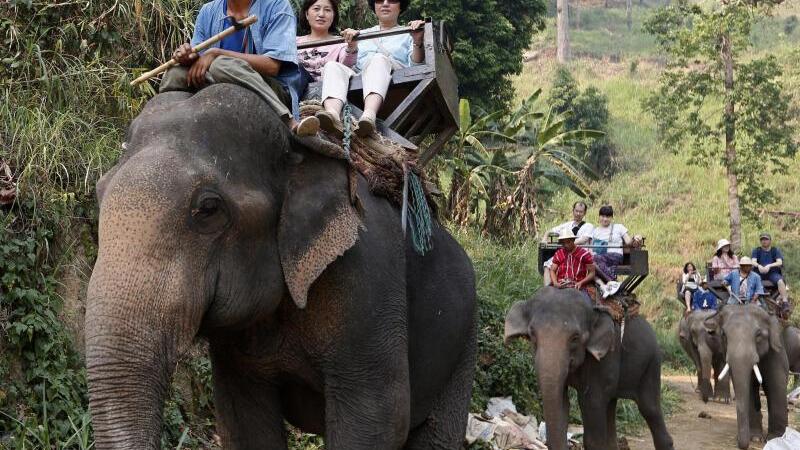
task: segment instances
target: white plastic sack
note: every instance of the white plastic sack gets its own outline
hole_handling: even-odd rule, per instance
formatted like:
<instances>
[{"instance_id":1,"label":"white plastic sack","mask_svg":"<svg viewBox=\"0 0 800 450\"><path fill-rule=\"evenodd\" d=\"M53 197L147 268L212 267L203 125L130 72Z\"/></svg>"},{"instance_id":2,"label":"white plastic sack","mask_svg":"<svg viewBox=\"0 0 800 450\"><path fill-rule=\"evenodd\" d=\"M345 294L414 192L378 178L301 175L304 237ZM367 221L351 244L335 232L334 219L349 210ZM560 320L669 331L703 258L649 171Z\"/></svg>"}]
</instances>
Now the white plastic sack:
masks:
<instances>
[{"instance_id":1,"label":"white plastic sack","mask_svg":"<svg viewBox=\"0 0 800 450\"><path fill-rule=\"evenodd\" d=\"M490 417L499 417L503 416L506 410L516 413L518 412L512 400L512 396L506 397L494 397L489 399L485 413Z\"/></svg>"},{"instance_id":2,"label":"white plastic sack","mask_svg":"<svg viewBox=\"0 0 800 450\"><path fill-rule=\"evenodd\" d=\"M489 419L473 414L469 414L467 427L466 440L470 444L476 441L482 441L490 443L493 449L502 450L520 449L525 450L546 450L546 445L538 439L538 434L536 430L536 419L509 411L503 418L497 417Z\"/></svg>"},{"instance_id":3,"label":"white plastic sack","mask_svg":"<svg viewBox=\"0 0 800 450\"><path fill-rule=\"evenodd\" d=\"M783 436L779 438L772 439L765 445L764 450L795 450L800 449L800 432L796 431L788 426Z\"/></svg>"},{"instance_id":4,"label":"white plastic sack","mask_svg":"<svg viewBox=\"0 0 800 450\"><path fill-rule=\"evenodd\" d=\"M793 404L798 403L798 400L800 400L800 387L798 387L794 389L787 395L787 399L788 403Z\"/></svg>"}]
</instances>

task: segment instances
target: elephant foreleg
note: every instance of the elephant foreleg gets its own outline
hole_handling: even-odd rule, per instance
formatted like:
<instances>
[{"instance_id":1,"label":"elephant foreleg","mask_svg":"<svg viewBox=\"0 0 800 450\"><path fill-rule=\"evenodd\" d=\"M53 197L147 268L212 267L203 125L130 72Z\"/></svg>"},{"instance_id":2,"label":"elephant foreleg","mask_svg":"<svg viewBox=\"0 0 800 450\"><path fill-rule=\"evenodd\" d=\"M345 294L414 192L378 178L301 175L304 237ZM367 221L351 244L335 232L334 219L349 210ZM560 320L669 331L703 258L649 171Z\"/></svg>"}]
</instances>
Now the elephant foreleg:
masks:
<instances>
[{"instance_id":1,"label":"elephant foreleg","mask_svg":"<svg viewBox=\"0 0 800 450\"><path fill-rule=\"evenodd\" d=\"M610 450L618 450L618 441L616 429L616 415L617 399L615 398L610 400L607 409L606 417L607 425L607 430L606 434L608 443L606 447Z\"/></svg>"},{"instance_id":2,"label":"elephant foreleg","mask_svg":"<svg viewBox=\"0 0 800 450\"><path fill-rule=\"evenodd\" d=\"M264 450L287 450L287 436L282 414L278 386L254 382L219 358L214 358L214 392L218 431L223 443L222 448L234 450Z\"/></svg>"},{"instance_id":3,"label":"elephant foreleg","mask_svg":"<svg viewBox=\"0 0 800 450\"><path fill-rule=\"evenodd\" d=\"M788 378L788 374L780 362L771 354L768 358L764 359L760 365L764 376L764 389L767 401L768 417L768 439L779 437L783 435L788 424L787 401L787 391L786 387Z\"/></svg>"},{"instance_id":4,"label":"elephant foreleg","mask_svg":"<svg viewBox=\"0 0 800 450\"><path fill-rule=\"evenodd\" d=\"M661 392L660 369L660 362L654 359L650 364L641 381L636 401L640 413L647 423L652 435L654 446L656 450L673 450L674 448L672 439L666 427L661 407Z\"/></svg>"},{"instance_id":5,"label":"elephant foreleg","mask_svg":"<svg viewBox=\"0 0 800 450\"><path fill-rule=\"evenodd\" d=\"M379 449L394 450L402 447L408 437L410 413L410 392L407 369L394 374L384 374L378 376L369 373L371 369L363 366L361 373L339 373L326 379L325 395L326 415L326 450L370 450Z\"/></svg>"},{"instance_id":6,"label":"elephant foreleg","mask_svg":"<svg viewBox=\"0 0 800 450\"><path fill-rule=\"evenodd\" d=\"M584 426L584 446L586 450L607 450L609 441L607 433L608 429L607 416L607 412L609 408L609 399L604 396L596 395L590 395L579 393L578 399ZM616 450L616 441L613 449Z\"/></svg>"},{"instance_id":7,"label":"elephant foreleg","mask_svg":"<svg viewBox=\"0 0 800 450\"><path fill-rule=\"evenodd\" d=\"M761 387L753 375L752 379L750 396L751 400L751 407L749 411L749 416L750 436L751 440L763 441L763 431L761 407L760 390Z\"/></svg>"},{"instance_id":8,"label":"elephant foreleg","mask_svg":"<svg viewBox=\"0 0 800 450\"><path fill-rule=\"evenodd\" d=\"M719 374L722 370L725 364L725 360L724 355L719 354L715 354L713 362L715 383L714 384L714 395L716 399L727 404L730 402L730 377L728 373L723 377L719 379Z\"/></svg>"}]
</instances>

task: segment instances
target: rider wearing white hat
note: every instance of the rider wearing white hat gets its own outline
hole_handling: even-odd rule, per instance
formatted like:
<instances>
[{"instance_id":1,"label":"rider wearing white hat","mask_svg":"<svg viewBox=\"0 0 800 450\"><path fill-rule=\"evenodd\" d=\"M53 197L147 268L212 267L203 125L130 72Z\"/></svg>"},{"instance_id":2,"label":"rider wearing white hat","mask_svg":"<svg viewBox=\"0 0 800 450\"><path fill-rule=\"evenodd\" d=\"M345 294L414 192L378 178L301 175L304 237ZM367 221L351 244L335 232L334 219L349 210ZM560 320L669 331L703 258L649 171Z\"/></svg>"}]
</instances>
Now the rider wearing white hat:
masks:
<instances>
[{"instance_id":1,"label":"rider wearing white hat","mask_svg":"<svg viewBox=\"0 0 800 450\"><path fill-rule=\"evenodd\" d=\"M715 254L712 260L712 270L715 279L721 279L731 273L736 272L739 266L738 258L731 249L731 244L729 240L725 239L720 239L717 243Z\"/></svg>"},{"instance_id":2,"label":"rider wearing white hat","mask_svg":"<svg viewBox=\"0 0 800 450\"><path fill-rule=\"evenodd\" d=\"M723 278L723 282L726 286L730 286L730 296L728 300L728 304L747 303L758 301L758 297L764 295L763 284L762 286L761 277L752 271L753 263L750 257L744 256L739 260L739 270L730 273Z\"/></svg>"},{"instance_id":3,"label":"rider wearing white hat","mask_svg":"<svg viewBox=\"0 0 800 450\"><path fill-rule=\"evenodd\" d=\"M587 295L587 299L591 304L591 294L588 290L591 286L595 271L591 252L575 244L576 237L571 228L561 229L558 240L562 247L556 251L550 269L551 280L554 280L554 286L560 288L574 288L582 291Z\"/></svg>"}]
</instances>

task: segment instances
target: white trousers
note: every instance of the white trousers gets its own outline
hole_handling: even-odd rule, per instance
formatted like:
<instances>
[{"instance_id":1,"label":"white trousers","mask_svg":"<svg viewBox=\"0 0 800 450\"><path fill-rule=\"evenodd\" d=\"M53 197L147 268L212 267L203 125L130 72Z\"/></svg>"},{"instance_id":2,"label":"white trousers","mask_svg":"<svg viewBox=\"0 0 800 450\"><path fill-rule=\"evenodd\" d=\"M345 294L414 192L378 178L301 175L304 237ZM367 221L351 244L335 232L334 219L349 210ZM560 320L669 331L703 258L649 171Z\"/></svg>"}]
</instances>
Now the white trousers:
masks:
<instances>
[{"instance_id":1,"label":"white trousers","mask_svg":"<svg viewBox=\"0 0 800 450\"><path fill-rule=\"evenodd\" d=\"M388 89L394 67L393 61L385 55L378 53L368 59L361 73L364 98L373 93L380 95L384 100ZM323 101L332 98L346 103L350 79L355 73L352 69L338 62L332 61L325 64L322 71L322 90L321 97Z\"/></svg>"}]
</instances>

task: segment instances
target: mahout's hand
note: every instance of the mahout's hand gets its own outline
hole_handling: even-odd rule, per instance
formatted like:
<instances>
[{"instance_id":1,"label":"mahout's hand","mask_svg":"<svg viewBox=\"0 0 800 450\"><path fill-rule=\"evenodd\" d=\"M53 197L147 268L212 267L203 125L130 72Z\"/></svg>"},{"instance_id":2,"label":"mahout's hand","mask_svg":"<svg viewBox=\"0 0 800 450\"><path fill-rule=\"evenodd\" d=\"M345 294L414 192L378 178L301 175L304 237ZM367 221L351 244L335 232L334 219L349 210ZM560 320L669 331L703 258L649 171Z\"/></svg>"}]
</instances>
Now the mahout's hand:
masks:
<instances>
[{"instance_id":1,"label":"mahout's hand","mask_svg":"<svg viewBox=\"0 0 800 450\"><path fill-rule=\"evenodd\" d=\"M189 66L193 64L198 58L198 54L192 51L192 46L188 43L184 43L175 50L173 54L173 59L177 60L180 65L185 66Z\"/></svg>"},{"instance_id":2,"label":"mahout's hand","mask_svg":"<svg viewBox=\"0 0 800 450\"><path fill-rule=\"evenodd\" d=\"M218 56L214 49L209 49L193 64L189 70L187 77L187 82L189 86L197 88L203 87L206 83L205 76L214 59Z\"/></svg>"}]
</instances>

